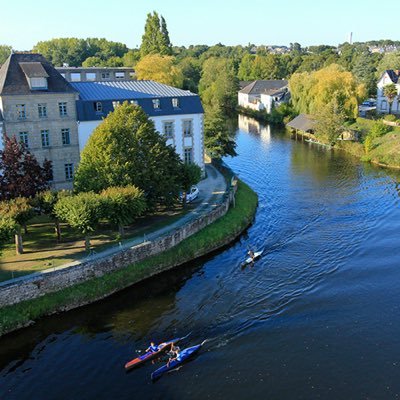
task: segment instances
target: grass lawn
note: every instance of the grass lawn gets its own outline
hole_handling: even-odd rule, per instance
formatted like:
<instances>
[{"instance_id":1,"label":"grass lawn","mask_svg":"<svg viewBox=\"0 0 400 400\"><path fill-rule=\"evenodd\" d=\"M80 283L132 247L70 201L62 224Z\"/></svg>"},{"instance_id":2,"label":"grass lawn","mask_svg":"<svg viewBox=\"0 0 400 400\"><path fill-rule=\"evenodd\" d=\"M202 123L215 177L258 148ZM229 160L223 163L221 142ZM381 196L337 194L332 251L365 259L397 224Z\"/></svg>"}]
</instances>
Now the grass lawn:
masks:
<instances>
[{"instance_id":1,"label":"grass lawn","mask_svg":"<svg viewBox=\"0 0 400 400\"><path fill-rule=\"evenodd\" d=\"M231 207L225 215L212 224L183 241L173 248L158 255L152 256L142 261L122 269L71 287L34 299L0 309L0 335L26 325L31 321L52 313L92 302L131 285L152 275L173 266L182 264L226 244L246 228L253 219L257 206L258 199L257 194L239 180L235 207Z\"/></svg>"},{"instance_id":2,"label":"grass lawn","mask_svg":"<svg viewBox=\"0 0 400 400\"><path fill-rule=\"evenodd\" d=\"M0 259L0 282L5 280L71 262L86 256L83 239L79 232L71 228L66 224L62 224L62 242L57 244L53 222L46 216L38 216L31 220L28 226L28 233L23 235L24 249L24 255L15 255L15 246L12 241L6 245ZM194 206L189 205L183 210L180 206L170 210L161 210L150 216L139 218L134 226L126 228L126 234L122 241L118 236L118 231L106 223L101 223L91 238L92 249L98 251L138 237L142 237L174 222L192 210Z\"/></svg>"}]
</instances>

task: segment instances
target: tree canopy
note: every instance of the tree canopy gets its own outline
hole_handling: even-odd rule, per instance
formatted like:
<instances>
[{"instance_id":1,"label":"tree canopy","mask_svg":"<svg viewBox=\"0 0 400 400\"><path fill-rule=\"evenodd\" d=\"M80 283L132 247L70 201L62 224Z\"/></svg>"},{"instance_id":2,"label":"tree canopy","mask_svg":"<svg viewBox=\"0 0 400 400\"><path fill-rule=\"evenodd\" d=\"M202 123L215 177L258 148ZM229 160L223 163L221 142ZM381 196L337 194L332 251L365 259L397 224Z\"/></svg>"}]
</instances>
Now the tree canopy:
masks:
<instances>
[{"instance_id":1,"label":"tree canopy","mask_svg":"<svg viewBox=\"0 0 400 400\"><path fill-rule=\"evenodd\" d=\"M3 64L10 55L12 51L12 47L7 45L0 45L0 66Z\"/></svg>"},{"instance_id":2,"label":"tree canopy","mask_svg":"<svg viewBox=\"0 0 400 400\"><path fill-rule=\"evenodd\" d=\"M81 160L75 176L75 189L79 191L93 191L98 192L112 186L124 186L133 185L144 191L147 201L151 204L172 202L176 197L180 188L180 169L181 161L174 148L166 144L166 139L156 131L153 123L140 107L125 102L108 115L100 125L94 130L81 154Z\"/></svg>"},{"instance_id":3,"label":"tree canopy","mask_svg":"<svg viewBox=\"0 0 400 400\"><path fill-rule=\"evenodd\" d=\"M45 190L49 187L49 182L52 178L51 162L45 160L42 167L38 162L34 156L30 153L24 144L18 142L15 137L10 138L4 134L4 150L0 152L0 200L10 199L18 197L32 197L39 192Z\"/></svg>"}]
</instances>

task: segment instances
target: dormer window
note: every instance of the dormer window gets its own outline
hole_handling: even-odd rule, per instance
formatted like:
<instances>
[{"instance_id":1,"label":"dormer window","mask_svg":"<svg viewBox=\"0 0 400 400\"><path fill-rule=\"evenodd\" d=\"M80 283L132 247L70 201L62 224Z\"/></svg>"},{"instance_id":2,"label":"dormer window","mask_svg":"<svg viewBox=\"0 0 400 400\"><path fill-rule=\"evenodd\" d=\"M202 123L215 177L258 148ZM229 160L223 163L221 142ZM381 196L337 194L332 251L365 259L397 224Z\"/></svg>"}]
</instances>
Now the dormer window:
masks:
<instances>
[{"instance_id":1,"label":"dormer window","mask_svg":"<svg viewBox=\"0 0 400 400\"><path fill-rule=\"evenodd\" d=\"M152 100L153 104L153 108L156 109L160 109L160 99L154 99Z\"/></svg>"},{"instance_id":2,"label":"dormer window","mask_svg":"<svg viewBox=\"0 0 400 400\"><path fill-rule=\"evenodd\" d=\"M102 108L102 103L100 102L95 102L94 105L96 113L102 113L103 109Z\"/></svg>"},{"instance_id":3,"label":"dormer window","mask_svg":"<svg viewBox=\"0 0 400 400\"><path fill-rule=\"evenodd\" d=\"M179 108L179 99L177 98L172 98L172 104L173 108Z\"/></svg>"},{"instance_id":4,"label":"dormer window","mask_svg":"<svg viewBox=\"0 0 400 400\"><path fill-rule=\"evenodd\" d=\"M49 76L43 66L41 62L21 62L19 64L26 77L28 83L31 90L48 90L48 82L47 80Z\"/></svg>"}]
</instances>

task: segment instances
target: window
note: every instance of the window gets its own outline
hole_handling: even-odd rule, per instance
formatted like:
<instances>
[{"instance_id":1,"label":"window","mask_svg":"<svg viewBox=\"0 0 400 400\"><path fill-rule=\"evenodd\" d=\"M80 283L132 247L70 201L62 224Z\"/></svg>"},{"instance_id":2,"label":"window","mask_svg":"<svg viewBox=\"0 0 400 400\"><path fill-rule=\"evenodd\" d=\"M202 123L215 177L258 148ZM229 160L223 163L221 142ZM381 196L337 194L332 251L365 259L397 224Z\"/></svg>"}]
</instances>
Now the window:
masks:
<instances>
[{"instance_id":1,"label":"window","mask_svg":"<svg viewBox=\"0 0 400 400\"><path fill-rule=\"evenodd\" d=\"M19 132L19 139L20 143L22 143L27 147L29 147L28 138L28 132L24 132L26 131L23 132Z\"/></svg>"},{"instance_id":2,"label":"window","mask_svg":"<svg viewBox=\"0 0 400 400\"><path fill-rule=\"evenodd\" d=\"M47 116L47 105L42 103L43 104L38 104L38 114L39 118L46 118Z\"/></svg>"},{"instance_id":3,"label":"window","mask_svg":"<svg viewBox=\"0 0 400 400\"><path fill-rule=\"evenodd\" d=\"M191 164L192 162L192 148L185 148L184 151L184 160L185 164Z\"/></svg>"},{"instance_id":4,"label":"window","mask_svg":"<svg viewBox=\"0 0 400 400\"><path fill-rule=\"evenodd\" d=\"M66 129L61 129L62 143L64 145L70 145L70 129L68 128L64 128Z\"/></svg>"},{"instance_id":5,"label":"window","mask_svg":"<svg viewBox=\"0 0 400 400\"><path fill-rule=\"evenodd\" d=\"M174 124L172 121L168 121L163 123L163 130L164 134L167 139L171 139L173 138L174 128Z\"/></svg>"},{"instance_id":6,"label":"window","mask_svg":"<svg viewBox=\"0 0 400 400\"><path fill-rule=\"evenodd\" d=\"M79 72L75 73L71 73L71 82L77 82L81 81L81 73Z\"/></svg>"},{"instance_id":7,"label":"window","mask_svg":"<svg viewBox=\"0 0 400 400\"><path fill-rule=\"evenodd\" d=\"M73 179L73 164L71 163L67 163L69 164L65 164L65 179L68 181Z\"/></svg>"},{"instance_id":8,"label":"window","mask_svg":"<svg viewBox=\"0 0 400 400\"><path fill-rule=\"evenodd\" d=\"M387 110L387 101L385 100L384 99L381 103L381 110Z\"/></svg>"},{"instance_id":9,"label":"window","mask_svg":"<svg viewBox=\"0 0 400 400\"><path fill-rule=\"evenodd\" d=\"M172 98L172 105L174 108L178 108L179 106L179 99L177 98Z\"/></svg>"},{"instance_id":10,"label":"window","mask_svg":"<svg viewBox=\"0 0 400 400\"><path fill-rule=\"evenodd\" d=\"M29 79L29 83L31 90L47 90L47 78L43 77L32 77L30 78Z\"/></svg>"},{"instance_id":11,"label":"window","mask_svg":"<svg viewBox=\"0 0 400 400\"><path fill-rule=\"evenodd\" d=\"M152 100L153 104L153 108L156 109L160 109L160 99L154 99Z\"/></svg>"},{"instance_id":12,"label":"window","mask_svg":"<svg viewBox=\"0 0 400 400\"><path fill-rule=\"evenodd\" d=\"M102 113L102 103L100 102L95 102L94 105L95 111L98 113Z\"/></svg>"},{"instance_id":13,"label":"window","mask_svg":"<svg viewBox=\"0 0 400 400\"><path fill-rule=\"evenodd\" d=\"M192 136L193 132L192 125L192 120L184 120L183 123L183 135L186 136Z\"/></svg>"},{"instance_id":14,"label":"window","mask_svg":"<svg viewBox=\"0 0 400 400\"><path fill-rule=\"evenodd\" d=\"M109 79L110 77L110 73L108 72L102 72L101 75L101 79Z\"/></svg>"},{"instance_id":15,"label":"window","mask_svg":"<svg viewBox=\"0 0 400 400\"><path fill-rule=\"evenodd\" d=\"M118 79L124 79L125 77L125 72L115 72L115 78Z\"/></svg>"},{"instance_id":16,"label":"window","mask_svg":"<svg viewBox=\"0 0 400 400\"><path fill-rule=\"evenodd\" d=\"M18 104L16 105L17 111L17 115L18 119L26 119L26 108L25 104Z\"/></svg>"},{"instance_id":17,"label":"window","mask_svg":"<svg viewBox=\"0 0 400 400\"><path fill-rule=\"evenodd\" d=\"M60 117L61 116L67 116L67 103L65 102L60 102L59 104L58 102L59 108Z\"/></svg>"},{"instance_id":18,"label":"window","mask_svg":"<svg viewBox=\"0 0 400 400\"><path fill-rule=\"evenodd\" d=\"M49 135L49 131L47 130L41 130L41 137L42 147L49 147L50 145Z\"/></svg>"},{"instance_id":19,"label":"window","mask_svg":"<svg viewBox=\"0 0 400 400\"><path fill-rule=\"evenodd\" d=\"M92 73L92 72L90 73L86 73L86 81L95 81L96 79L96 73Z\"/></svg>"}]
</instances>

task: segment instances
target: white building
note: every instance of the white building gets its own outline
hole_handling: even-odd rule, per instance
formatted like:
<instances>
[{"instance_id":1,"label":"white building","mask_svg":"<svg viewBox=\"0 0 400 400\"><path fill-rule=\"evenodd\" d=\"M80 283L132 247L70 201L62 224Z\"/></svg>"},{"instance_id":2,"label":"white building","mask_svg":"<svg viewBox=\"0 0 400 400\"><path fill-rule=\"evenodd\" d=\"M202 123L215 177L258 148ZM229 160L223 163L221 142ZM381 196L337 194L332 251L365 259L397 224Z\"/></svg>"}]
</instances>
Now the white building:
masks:
<instances>
[{"instance_id":1,"label":"white building","mask_svg":"<svg viewBox=\"0 0 400 400\"><path fill-rule=\"evenodd\" d=\"M384 96L384 86L391 84L395 84L397 89L398 96L394 100L392 104L391 111L392 114L400 114L400 103L399 99L400 93L400 70L386 70L382 75L377 85L377 113L389 113L389 103L387 97Z\"/></svg>"},{"instance_id":2,"label":"white building","mask_svg":"<svg viewBox=\"0 0 400 400\"><path fill-rule=\"evenodd\" d=\"M250 83L238 92L238 102L239 106L252 109L253 110L271 112L272 108L278 106L283 103L289 101L290 95L288 88L288 81L284 80L258 80Z\"/></svg>"},{"instance_id":3,"label":"white building","mask_svg":"<svg viewBox=\"0 0 400 400\"><path fill-rule=\"evenodd\" d=\"M114 108L125 101L139 105L153 121L157 130L168 139L167 144L173 145L183 161L187 163L195 163L204 170L204 143L203 120L204 113L199 96L194 93L151 81L139 81L128 80L124 81L92 82L76 82L70 83L79 94L79 99L77 103L79 146L81 152L93 131Z\"/></svg>"}]
</instances>

